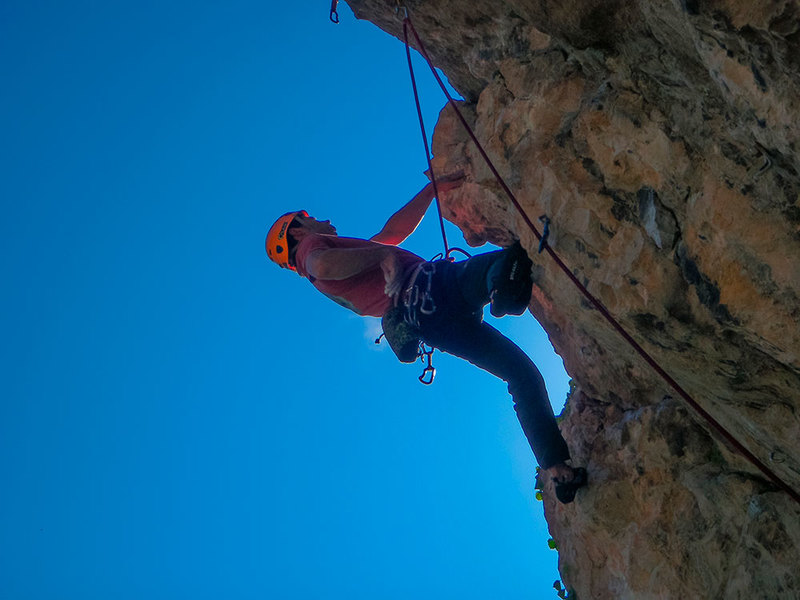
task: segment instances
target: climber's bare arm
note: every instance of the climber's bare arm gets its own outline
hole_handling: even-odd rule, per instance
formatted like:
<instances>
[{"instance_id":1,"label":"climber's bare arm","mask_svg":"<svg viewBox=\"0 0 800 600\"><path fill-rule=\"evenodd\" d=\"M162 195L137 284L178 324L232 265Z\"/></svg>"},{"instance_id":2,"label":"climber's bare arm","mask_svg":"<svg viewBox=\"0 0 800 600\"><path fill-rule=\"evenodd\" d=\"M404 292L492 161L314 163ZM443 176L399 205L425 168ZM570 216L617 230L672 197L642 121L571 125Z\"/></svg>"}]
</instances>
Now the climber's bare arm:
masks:
<instances>
[{"instance_id":1,"label":"climber's bare arm","mask_svg":"<svg viewBox=\"0 0 800 600\"><path fill-rule=\"evenodd\" d=\"M382 230L370 239L377 242L393 245L399 245L416 229L434 198L434 188L430 182L406 204L400 209L387 221ZM461 185L465 179L463 173L459 173L437 179L437 185L440 195Z\"/></svg>"}]
</instances>

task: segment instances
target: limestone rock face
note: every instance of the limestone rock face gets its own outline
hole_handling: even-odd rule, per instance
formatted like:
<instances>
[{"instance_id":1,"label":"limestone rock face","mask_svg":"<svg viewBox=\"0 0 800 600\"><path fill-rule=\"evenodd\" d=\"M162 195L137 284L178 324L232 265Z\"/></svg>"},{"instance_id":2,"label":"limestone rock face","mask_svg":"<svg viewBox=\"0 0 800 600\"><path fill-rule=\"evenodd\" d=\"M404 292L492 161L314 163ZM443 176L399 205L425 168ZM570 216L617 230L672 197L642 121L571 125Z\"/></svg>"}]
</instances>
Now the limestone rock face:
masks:
<instances>
[{"instance_id":1,"label":"limestone rock face","mask_svg":"<svg viewBox=\"0 0 800 600\"><path fill-rule=\"evenodd\" d=\"M705 0L408 0L405 4L432 57L463 97L462 109L499 170L533 222L546 213L552 221L550 244L573 272L665 370L746 447L795 490L800 490L800 165L800 4L796 1ZM446 216L460 227L471 245L520 238L534 260L535 290L530 310L543 324L576 385L561 425L577 464L588 466L590 484L570 506L559 505L546 493L546 516L559 547L562 578L578 598L800 598L800 505L728 445L636 355L545 254L536 255L537 242L490 173L449 107L444 109L434 135L435 166L440 173L465 170L469 182L442 200ZM386 0L348 0L357 15L402 38L401 22Z\"/></svg>"}]
</instances>

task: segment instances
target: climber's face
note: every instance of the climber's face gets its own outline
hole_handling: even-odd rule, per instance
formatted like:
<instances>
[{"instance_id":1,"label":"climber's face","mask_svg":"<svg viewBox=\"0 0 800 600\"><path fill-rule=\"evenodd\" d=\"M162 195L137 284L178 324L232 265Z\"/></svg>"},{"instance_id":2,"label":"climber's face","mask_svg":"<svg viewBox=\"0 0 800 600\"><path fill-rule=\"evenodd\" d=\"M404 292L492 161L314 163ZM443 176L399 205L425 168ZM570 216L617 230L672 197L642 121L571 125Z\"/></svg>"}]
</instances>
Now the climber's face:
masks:
<instances>
[{"instance_id":1,"label":"climber's face","mask_svg":"<svg viewBox=\"0 0 800 600\"><path fill-rule=\"evenodd\" d=\"M299 227L309 233L319 234L336 235L337 231L335 227L331 224L330 220L320 221L310 216L305 216L299 215L295 217L295 221Z\"/></svg>"}]
</instances>

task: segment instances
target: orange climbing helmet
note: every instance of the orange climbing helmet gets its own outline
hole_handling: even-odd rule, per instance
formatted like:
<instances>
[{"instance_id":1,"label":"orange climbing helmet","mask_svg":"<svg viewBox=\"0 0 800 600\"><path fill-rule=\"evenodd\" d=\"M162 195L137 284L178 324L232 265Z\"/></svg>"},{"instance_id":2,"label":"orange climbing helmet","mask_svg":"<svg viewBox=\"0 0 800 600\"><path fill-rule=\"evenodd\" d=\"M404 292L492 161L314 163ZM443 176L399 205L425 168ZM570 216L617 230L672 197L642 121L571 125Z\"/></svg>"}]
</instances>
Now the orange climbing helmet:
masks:
<instances>
[{"instance_id":1,"label":"orange climbing helmet","mask_svg":"<svg viewBox=\"0 0 800 600\"><path fill-rule=\"evenodd\" d=\"M281 267L294 271L296 271L295 267L289 263L289 256L287 238L287 231L289 226L297 215L308 217L308 213L303 210L286 213L280 217L272 226L269 230L265 242L265 246L267 254L270 259Z\"/></svg>"}]
</instances>

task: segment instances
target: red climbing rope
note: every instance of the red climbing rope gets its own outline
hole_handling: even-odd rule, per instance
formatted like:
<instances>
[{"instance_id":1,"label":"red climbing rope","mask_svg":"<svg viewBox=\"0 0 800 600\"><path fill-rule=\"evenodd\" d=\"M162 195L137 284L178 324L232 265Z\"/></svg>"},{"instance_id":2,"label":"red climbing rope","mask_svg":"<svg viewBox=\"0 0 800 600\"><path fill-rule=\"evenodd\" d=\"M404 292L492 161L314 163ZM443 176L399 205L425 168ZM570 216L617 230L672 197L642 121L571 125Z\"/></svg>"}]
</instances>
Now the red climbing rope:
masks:
<instances>
[{"instance_id":1,"label":"red climbing rope","mask_svg":"<svg viewBox=\"0 0 800 600\"><path fill-rule=\"evenodd\" d=\"M407 30L411 31L418 45L419 50L460 121L471 138L489 168L502 188L537 239L559 267L580 291L605 318L611 325L647 363L668 384L702 417L725 439L775 484L789 494L800 505L800 495L740 442L668 374L658 363L622 326L611 314L605 306L582 284L550 246L527 215L511 190L497 170L469 125L434 67L422 41L409 17L406 13L403 23L403 27L410 69L411 64ZM425 140L426 155L428 151L427 139ZM417 107L419 112L419 102L417 98ZM416 99L416 82L414 88ZM414 78L412 68L412 83Z\"/></svg>"}]
</instances>

